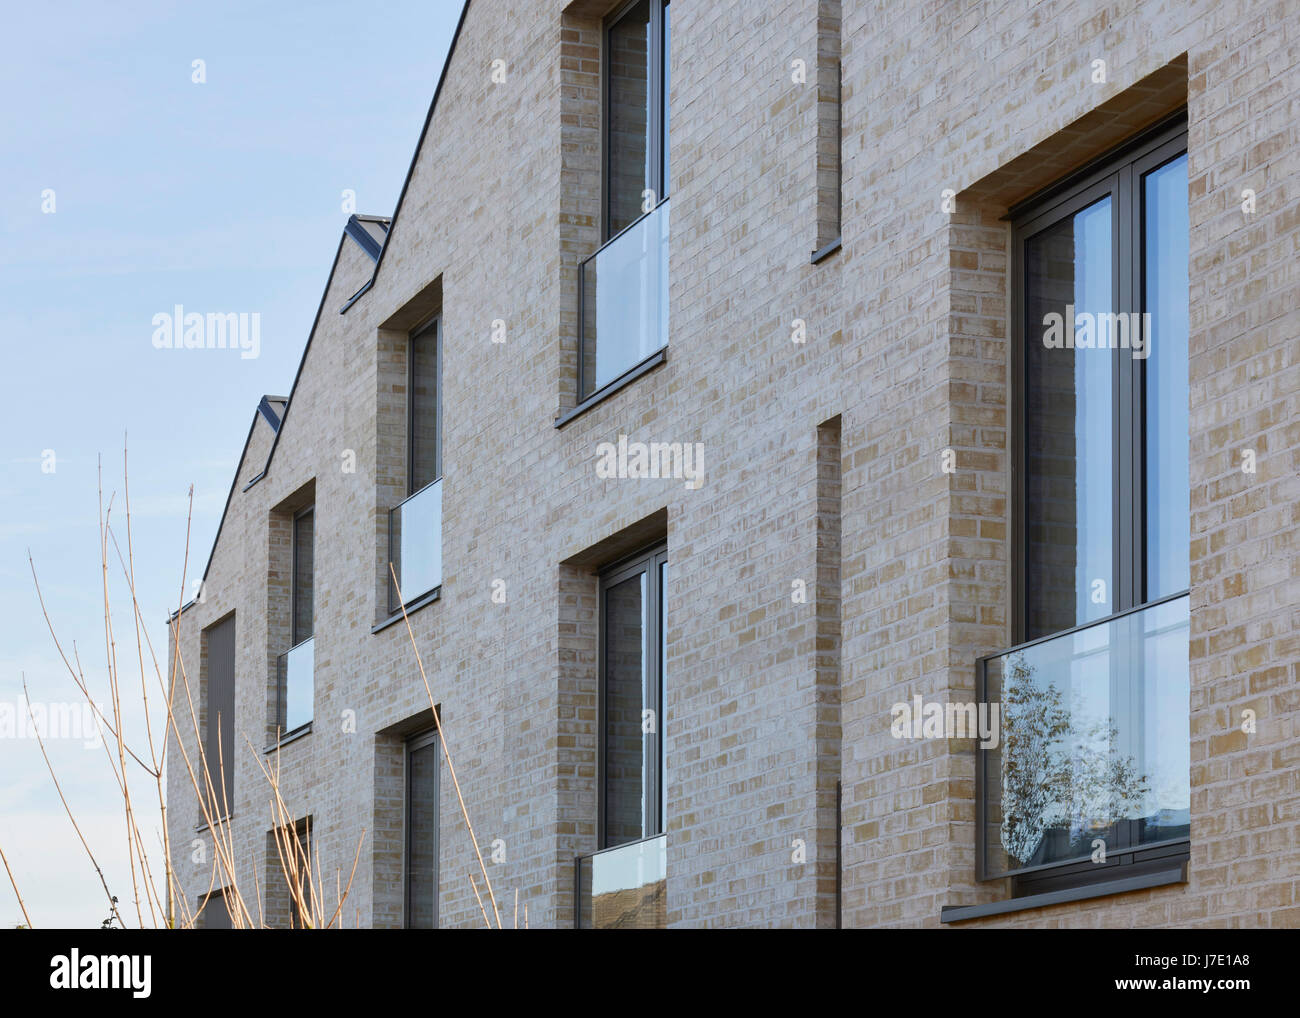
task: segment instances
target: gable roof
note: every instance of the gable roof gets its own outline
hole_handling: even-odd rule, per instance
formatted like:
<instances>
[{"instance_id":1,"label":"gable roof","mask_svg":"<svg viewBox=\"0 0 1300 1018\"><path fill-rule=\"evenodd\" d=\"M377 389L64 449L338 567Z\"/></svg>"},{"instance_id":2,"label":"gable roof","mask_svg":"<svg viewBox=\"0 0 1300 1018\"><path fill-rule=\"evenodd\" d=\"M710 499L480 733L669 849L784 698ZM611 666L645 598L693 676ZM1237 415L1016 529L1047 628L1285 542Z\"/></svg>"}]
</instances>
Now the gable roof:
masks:
<instances>
[{"instance_id":1,"label":"gable roof","mask_svg":"<svg viewBox=\"0 0 1300 1018\"><path fill-rule=\"evenodd\" d=\"M394 211L390 221L390 229L395 228L411 182L419 156L429 131L438 100L444 86L469 9L471 0L464 0L461 13L456 27L418 140ZM377 256L375 266L370 278L340 309L340 314L345 314L354 303L373 286L381 269L387 245L383 245Z\"/></svg>"},{"instance_id":2,"label":"gable roof","mask_svg":"<svg viewBox=\"0 0 1300 1018\"><path fill-rule=\"evenodd\" d=\"M388 238L396 223L404 202L459 40L472 0L465 0L418 140L409 165L393 216L385 217L352 214L347 222L332 264L288 397L263 396L257 411L271 424L274 436L263 469L240 490L245 492L268 475L284 421L288 413L339 262L344 238L350 237L375 263L368 281L339 309L342 315L373 286L382 264ZM200 589L210 570L239 477L237 466L200 584ZM255 416L240 456L240 466L246 456L256 422ZM192 599L169 616L169 623L195 603Z\"/></svg>"},{"instance_id":3,"label":"gable roof","mask_svg":"<svg viewBox=\"0 0 1300 1018\"><path fill-rule=\"evenodd\" d=\"M270 465L299 380L342 254L345 239L351 237L364 252L373 259L377 257L379 251L374 249L376 235L386 237L390 220L383 217L353 215L340 238L311 328L288 396L264 395L259 402L238 460L209 556L200 581L200 588L207 579L240 476L240 468L244 464L259 416L267 421L273 432L272 442L262 469L240 489L241 493L248 490L269 473ZM191 600L182 605L179 610L170 614L169 623L195 603ZM369 246L355 235L355 230L364 233Z\"/></svg>"}]
</instances>

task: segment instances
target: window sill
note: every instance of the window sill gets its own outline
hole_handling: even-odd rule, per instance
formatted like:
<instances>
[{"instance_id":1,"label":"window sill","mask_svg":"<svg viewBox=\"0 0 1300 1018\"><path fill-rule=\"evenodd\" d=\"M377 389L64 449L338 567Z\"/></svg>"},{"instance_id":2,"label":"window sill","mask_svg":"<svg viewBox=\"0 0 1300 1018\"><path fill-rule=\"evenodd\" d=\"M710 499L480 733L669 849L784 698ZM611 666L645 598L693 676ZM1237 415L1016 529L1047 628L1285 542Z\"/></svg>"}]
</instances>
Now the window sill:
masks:
<instances>
[{"instance_id":1,"label":"window sill","mask_svg":"<svg viewBox=\"0 0 1300 1018\"><path fill-rule=\"evenodd\" d=\"M210 825L206 822L202 821L194 826L194 833L201 833L209 830ZM217 824L228 824L233 816L233 812L216 819Z\"/></svg>"},{"instance_id":2,"label":"window sill","mask_svg":"<svg viewBox=\"0 0 1300 1018\"><path fill-rule=\"evenodd\" d=\"M841 249L842 243L842 237L837 237L821 248L812 252L810 258L810 264L816 265Z\"/></svg>"},{"instance_id":3,"label":"window sill","mask_svg":"<svg viewBox=\"0 0 1300 1018\"><path fill-rule=\"evenodd\" d=\"M414 599L405 605L405 615L409 616L421 608L440 599L441 585L431 591ZM403 620L403 613L400 609L371 628L372 636Z\"/></svg>"},{"instance_id":4,"label":"window sill","mask_svg":"<svg viewBox=\"0 0 1300 1018\"><path fill-rule=\"evenodd\" d=\"M1187 882L1187 862L1181 861L1170 867L1154 872L1071 888L1029 895L997 902L967 906L944 906L941 910L941 923L952 923L1013 913L1048 906L1109 896L1116 894L1183 883Z\"/></svg>"},{"instance_id":5,"label":"window sill","mask_svg":"<svg viewBox=\"0 0 1300 1018\"><path fill-rule=\"evenodd\" d=\"M264 749L264 755L268 755L275 752L281 748L310 734L312 730L312 722L309 721L303 725L283 735L278 742L272 744Z\"/></svg>"},{"instance_id":6,"label":"window sill","mask_svg":"<svg viewBox=\"0 0 1300 1018\"><path fill-rule=\"evenodd\" d=\"M663 347L646 358L595 392L570 410L565 412L555 419L554 427L558 429L661 364L667 360L667 348Z\"/></svg>"}]
</instances>

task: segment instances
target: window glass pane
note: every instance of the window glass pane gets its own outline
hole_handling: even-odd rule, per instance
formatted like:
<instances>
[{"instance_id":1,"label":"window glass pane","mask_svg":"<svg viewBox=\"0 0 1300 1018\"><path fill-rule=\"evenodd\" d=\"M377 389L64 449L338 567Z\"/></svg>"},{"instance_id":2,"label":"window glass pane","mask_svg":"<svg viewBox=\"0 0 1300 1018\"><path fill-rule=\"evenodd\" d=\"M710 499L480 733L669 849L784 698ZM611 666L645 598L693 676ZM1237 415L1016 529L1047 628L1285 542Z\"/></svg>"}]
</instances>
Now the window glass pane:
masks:
<instances>
[{"instance_id":1,"label":"window glass pane","mask_svg":"<svg viewBox=\"0 0 1300 1018\"><path fill-rule=\"evenodd\" d=\"M309 511L295 518L293 526L294 536L293 623L292 641L295 645L313 636L314 580L314 511Z\"/></svg>"},{"instance_id":2,"label":"window glass pane","mask_svg":"<svg viewBox=\"0 0 1300 1018\"><path fill-rule=\"evenodd\" d=\"M650 186L651 125L649 113L650 81L650 0L641 0L608 30L608 167L608 222L607 237L618 233L642 214L642 192Z\"/></svg>"},{"instance_id":3,"label":"window glass pane","mask_svg":"<svg viewBox=\"0 0 1300 1018\"><path fill-rule=\"evenodd\" d=\"M667 674L666 666L667 626L667 589L668 567L667 562L661 562L659 572L659 649L660 673L657 685L657 732L660 797L657 833L666 830L667 806L667 791L668 775L664 740L665 722Z\"/></svg>"},{"instance_id":4,"label":"window glass pane","mask_svg":"<svg viewBox=\"0 0 1300 1018\"><path fill-rule=\"evenodd\" d=\"M438 335L436 329L431 329L410 339L411 374L410 413L410 493L417 491L439 478L438 435L439 416L437 403L438 359Z\"/></svg>"},{"instance_id":5,"label":"window glass pane","mask_svg":"<svg viewBox=\"0 0 1300 1018\"><path fill-rule=\"evenodd\" d=\"M435 741L410 751L408 757L407 927L412 928L434 928L436 924L437 834L437 755L440 745Z\"/></svg>"},{"instance_id":6,"label":"window glass pane","mask_svg":"<svg viewBox=\"0 0 1300 1018\"><path fill-rule=\"evenodd\" d=\"M642 713L647 661L646 632L646 574L642 572L605 590L604 666L605 672L604 709L604 831L606 847L641 838L648 833L644 828L646 782L643 771L645 759Z\"/></svg>"},{"instance_id":7,"label":"window glass pane","mask_svg":"<svg viewBox=\"0 0 1300 1018\"><path fill-rule=\"evenodd\" d=\"M670 32L670 7L665 3L663 10L662 94L662 194L658 197L665 198L670 194L669 119L671 33Z\"/></svg>"},{"instance_id":8,"label":"window glass pane","mask_svg":"<svg viewBox=\"0 0 1300 1018\"><path fill-rule=\"evenodd\" d=\"M224 891L217 891L207 896L202 914L202 926L206 929L233 929L233 923Z\"/></svg>"},{"instance_id":9,"label":"window glass pane","mask_svg":"<svg viewBox=\"0 0 1300 1018\"><path fill-rule=\"evenodd\" d=\"M1090 316L1113 309L1111 197L1107 197L1027 240L1025 247L1026 293L1025 347L1027 360L1026 397L1028 639L1035 638L1113 613L1112 400L1113 350L1095 346L1096 331L1085 332Z\"/></svg>"},{"instance_id":10,"label":"window glass pane","mask_svg":"<svg viewBox=\"0 0 1300 1018\"><path fill-rule=\"evenodd\" d=\"M234 725L235 690L236 618L233 614L207 631L207 698L206 739L204 749L207 771L213 787L215 811L224 816L234 801L235 792L233 782L235 757L237 753Z\"/></svg>"},{"instance_id":11,"label":"window glass pane","mask_svg":"<svg viewBox=\"0 0 1300 1018\"><path fill-rule=\"evenodd\" d=\"M1152 600L1187 589L1190 584L1189 558L1190 528L1188 345L1189 325L1189 226L1187 160L1185 155L1146 175L1143 182L1145 311L1150 317L1144 320L1150 337L1150 352L1145 362L1146 544L1146 600Z\"/></svg>"}]
</instances>

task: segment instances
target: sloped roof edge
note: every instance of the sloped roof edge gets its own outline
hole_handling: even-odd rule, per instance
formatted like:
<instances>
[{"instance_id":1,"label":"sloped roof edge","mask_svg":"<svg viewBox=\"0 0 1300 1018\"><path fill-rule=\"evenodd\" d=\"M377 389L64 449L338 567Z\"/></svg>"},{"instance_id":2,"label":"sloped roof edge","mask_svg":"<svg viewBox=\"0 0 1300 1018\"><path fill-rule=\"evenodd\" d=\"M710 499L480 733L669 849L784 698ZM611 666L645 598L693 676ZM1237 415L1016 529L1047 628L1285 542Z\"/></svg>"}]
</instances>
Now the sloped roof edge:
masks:
<instances>
[{"instance_id":1,"label":"sloped roof edge","mask_svg":"<svg viewBox=\"0 0 1300 1018\"><path fill-rule=\"evenodd\" d=\"M455 30L416 146L389 226L389 233L395 228L421 151L430 128L439 97L446 81L450 67L472 0L464 0L461 13ZM380 250L370 280L357 291L340 309L339 313L344 314L373 286L381 268L389 244L385 243Z\"/></svg>"},{"instance_id":2,"label":"sloped roof edge","mask_svg":"<svg viewBox=\"0 0 1300 1018\"><path fill-rule=\"evenodd\" d=\"M206 581L239 479L239 466L243 464L258 415L264 416L272 428L274 437L262 470L244 485L240 492L246 491L268 475L284 421L287 417L313 339L317 330L346 239L352 235L345 230L341 235L311 327L288 396L263 396L255 413L236 468L200 584ZM169 622L194 604L192 599L169 616ZM376 219L381 217L366 217Z\"/></svg>"},{"instance_id":3,"label":"sloped roof edge","mask_svg":"<svg viewBox=\"0 0 1300 1018\"><path fill-rule=\"evenodd\" d=\"M259 415L265 418L273 431L278 432L280 417L275 414L273 405L278 402L287 402L285 397L264 395L259 403L250 423L247 435L239 456L216 535L213 540L213 547L200 582L200 586L206 578L225 520L239 477L239 465L244 464ZM191 599L169 615L169 623L193 605L195 601Z\"/></svg>"}]
</instances>

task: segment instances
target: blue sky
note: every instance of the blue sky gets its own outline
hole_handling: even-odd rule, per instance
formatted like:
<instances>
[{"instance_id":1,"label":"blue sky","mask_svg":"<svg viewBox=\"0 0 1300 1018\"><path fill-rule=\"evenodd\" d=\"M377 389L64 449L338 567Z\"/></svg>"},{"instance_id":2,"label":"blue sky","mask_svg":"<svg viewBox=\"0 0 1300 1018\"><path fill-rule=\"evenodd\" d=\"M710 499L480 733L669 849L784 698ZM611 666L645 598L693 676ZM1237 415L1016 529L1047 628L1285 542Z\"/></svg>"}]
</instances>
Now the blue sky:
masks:
<instances>
[{"instance_id":1,"label":"blue sky","mask_svg":"<svg viewBox=\"0 0 1300 1018\"><path fill-rule=\"evenodd\" d=\"M63 811L35 741L3 734L3 704L19 705L24 674L34 703L77 703L79 698L45 627L26 558L30 549L59 636L69 650L74 639L93 692L107 700L96 464L103 456L105 498L115 490L121 511L123 437L128 434L137 585L150 637L165 656L165 615L179 597L188 486L195 485L189 576L201 574L254 409L263 393L288 393L346 216L342 192L355 191L357 212L391 215L460 12L461 0L382 0L376 3L64 3L18 6L5 13L9 46L0 67L0 146L0 334L5 364L0 421L0 840L35 926L96 927L107 912L103 890ZM47 747L70 803L124 908L131 897L120 803L103 751L78 738L56 738ZM151 342L153 316L180 304L192 311L260 313L261 355L245 360L232 350L157 350ZM129 600L119 581L112 592L119 659L136 655ZM0 928L22 921L12 888L0 872ZM128 707L128 737L143 739L139 706ZM153 790L138 769L132 787L143 802ZM123 699L138 706L139 670L123 669L137 691ZM193 83L193 61L204 60L205 83ZM53 190L54 212L42 212L43 193Z\"/></svg>"}]
</instances>

